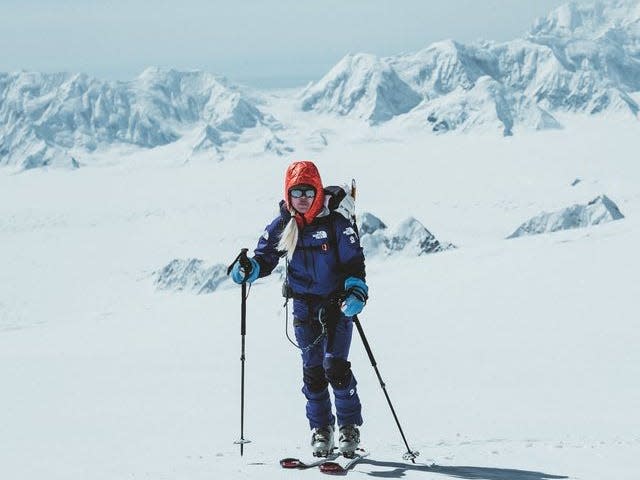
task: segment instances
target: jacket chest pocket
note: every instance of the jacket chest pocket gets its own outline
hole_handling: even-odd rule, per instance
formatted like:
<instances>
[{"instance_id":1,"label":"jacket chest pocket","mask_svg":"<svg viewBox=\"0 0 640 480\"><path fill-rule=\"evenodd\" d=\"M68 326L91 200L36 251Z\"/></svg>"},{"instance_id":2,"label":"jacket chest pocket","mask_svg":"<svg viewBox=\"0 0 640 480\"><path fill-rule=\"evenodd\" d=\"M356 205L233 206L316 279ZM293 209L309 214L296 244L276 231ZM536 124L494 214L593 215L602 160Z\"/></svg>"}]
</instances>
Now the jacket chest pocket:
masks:
<instances>
[{"instance_id":1,"label":"jacket chest pocket","mask_svg":"<svg viewBox=\"0 0 640 480\"><path fill-rule=\"evenodd\" d=\"M308 244L312 249L317 251L321 255L329 253L332 249L329 241L329 237L327 231L323 230L317 230L309 235L308 240Z\"/></svg>"}]
</instances>

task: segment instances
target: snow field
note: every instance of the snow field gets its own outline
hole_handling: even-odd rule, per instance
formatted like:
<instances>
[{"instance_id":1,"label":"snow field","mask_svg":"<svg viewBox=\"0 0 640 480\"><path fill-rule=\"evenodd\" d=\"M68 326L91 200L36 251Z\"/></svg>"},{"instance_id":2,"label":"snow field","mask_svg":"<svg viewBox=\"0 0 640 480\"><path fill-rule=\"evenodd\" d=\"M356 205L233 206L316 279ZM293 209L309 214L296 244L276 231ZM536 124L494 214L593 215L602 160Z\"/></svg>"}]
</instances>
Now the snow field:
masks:
<instances>
[{"instance_id":1,"label":"snow field","mask_svg":"<svg viewBox=\"0 0 640 480\"><path fill-rule=\"evenodd\" d=\"M403 475L407 478L547 478L552 475L584 479L632 479L640 442L637 409L640 397L635 300L640 292L636 246L640 232L640 170L632 154L637 145L637 127L621 129L616 122L577 118L563 131L503 139L486 136L404 137L390 127L368 132L345 129L323 153L301 151L294 157L316 159L326 184L358 179L358 210L370 211L392 226L412 214L440 239L456 244L460 249L416 258L372 259L367 263L371 298L361 319L411 447L442 466L429 472L399 465L404 448L359 338L353 340L352 360L364 406L363 440L373 455L354 474ZM251 289L248 312L246 437L252 440L242 460L233 441L239 437L239 288L230 285L211 295L160 293L153 289L152 273L174 258L197 257L213 262L232 261L241 246L252 247L275 211L288 158L240 156L222 163L180 163L179 144L141 158L123 153L102 166L66 172L44 170L15 175L0 171L0 379L0 461L14 479L211 478L286 478L299 474L281 471L276 462L282 456L305 456L308 442L298 354L286 340L278 279L259 280ZM602 226L514 240L503 239L531 215L588 200L604 192L616 201L626 219Z\"/></svg>"}]
</instances>

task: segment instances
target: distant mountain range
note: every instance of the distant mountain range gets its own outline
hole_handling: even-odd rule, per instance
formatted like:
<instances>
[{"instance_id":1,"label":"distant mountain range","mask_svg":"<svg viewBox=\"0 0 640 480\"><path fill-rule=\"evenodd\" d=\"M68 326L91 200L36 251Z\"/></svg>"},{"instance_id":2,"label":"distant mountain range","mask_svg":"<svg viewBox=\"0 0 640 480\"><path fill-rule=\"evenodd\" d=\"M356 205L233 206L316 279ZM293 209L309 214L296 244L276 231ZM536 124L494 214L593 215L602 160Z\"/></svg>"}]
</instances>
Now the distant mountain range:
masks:
<instances>
[{"instance_id":1,"label":"distant mountain range","mask_svg":"<svg viewBox=\"0 0 640 480\"><path fill-rule=\"evenodd\" d=\"M83 74L62 74L22 73L0 74L0 165L21 164L25 169L47 165L74 165L73 149L92 151L102 145L118 143L150 148L174 142L186 131L196 129L201 130L192 149L196 152L206 149L218 153L224 143L238 140L244 131L258 127L274 132L282 128L275 119L261 111L223 78L201 72L182 72L149 68L131 82L109 82L96 80Z\"/></svg>"},{"instance_id":2,"label":"distant mountain range","mask_svg":"<svg viewBox=\"0 0 640 480\"><path fill-rule=\"evenodd\" d=\"M562 128L557 112L596 114L615 111L637 121L640 108L634 96L640 89L640 0L614 0L582 6L572 3L561 6L546 17L537 20L524 38L504 43L480 42L466 45L450 40L435 43L416 53L383 58L367 54L347 55L321 79L305 88L298 97L300 115L325 114L360 119L372 126L397 121L425 127L434 132L485 130L510 135L522 129ZM100 147L121 143L147 148L170 144L190 132L194 138L192 153L224 158L225 149L244 141L248 131L257 131L263 151L283 155L296 149L277 134L285 128L266 108L221 77L202 72L183 72L150 68L130 82L104 82L82 74L0 73L0 165L12 165L26 169L49 165L79 166L73 152L91 152Z\"/></svg>"},{"instance_id":3,"label":"distant mountain range","mask_svg":"<svg viewBox=\"0 0 640 480\"><path fill-rule=\"evenodd\" d=\"M525 38L503 43L483 42L466 45L450 40L438 42L416 53L379 59L370 55L349 55L336 65L323 79L307 88L303 95L302 109L360 117L374 125L404 114L420 122L428 122L436 132L485 128L501 131L505 135L511 135L515 128L559 128L561 123L553 117L554 112L582 112L593 114L609 111L621 111L637 118L640 107L629 93L640 91L640 0L618 0L606 3L600 2L586 6L579 6L574 3L563 5L544 18L538 19Z\"/></svg>"}]
</instances>

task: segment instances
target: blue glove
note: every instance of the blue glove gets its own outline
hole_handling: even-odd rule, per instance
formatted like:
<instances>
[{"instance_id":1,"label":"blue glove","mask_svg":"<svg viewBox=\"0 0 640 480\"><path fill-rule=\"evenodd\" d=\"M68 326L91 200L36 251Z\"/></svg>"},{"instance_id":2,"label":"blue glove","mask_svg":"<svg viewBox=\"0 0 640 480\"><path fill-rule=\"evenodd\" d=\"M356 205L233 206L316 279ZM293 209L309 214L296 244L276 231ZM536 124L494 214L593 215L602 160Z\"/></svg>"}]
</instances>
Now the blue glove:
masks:
<instances>
[{"instance_id":1,"label":"blue glove","mask_svg":"<svg viewBox=\"0 0 640 480\"><path fill-rule=\"evenodd\" d=\"M366 284L362 279L355 277L350 277L345 280L345 286L346 298L342 304L341 309L344 315L350 317L359 314L363 309L368 298L368 288Z\"/></svg>"},{"instance_id":2,"label":"blue glove","mask_svg":"<svg viewBox=\"0 0 640 480\"><path fill-rule=\"evenodd\" d=\"M235 283L240 284L247 282L250 283L254 282L258 278L260 271L260 267L258 263L254 258L250 258L249 260L251 264L251 270L248 276L245 275L245 272L239 261L235 263L232 269L231 274L232 279Z\"/></svg>"}]
</instances>

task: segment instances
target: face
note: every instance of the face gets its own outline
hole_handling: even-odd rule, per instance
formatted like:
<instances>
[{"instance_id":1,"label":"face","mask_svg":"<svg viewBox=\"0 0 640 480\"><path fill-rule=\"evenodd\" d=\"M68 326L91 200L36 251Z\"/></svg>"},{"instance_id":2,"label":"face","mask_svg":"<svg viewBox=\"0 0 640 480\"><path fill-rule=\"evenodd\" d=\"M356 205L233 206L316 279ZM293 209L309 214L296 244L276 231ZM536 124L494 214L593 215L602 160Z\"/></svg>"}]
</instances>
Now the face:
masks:
<instances>
[{"instance_id":1,"label":"face","mask_svg":"<svg viewBox=\"0 0 640 480\"><path fill-rule=\"evenodd\" d=\"M302 214L306 214L310 208L315 198L315 190L310 187L303 187L295 187L291 189L289 195L292 207L297 211Z\"/></svg>"}]
</instances>

